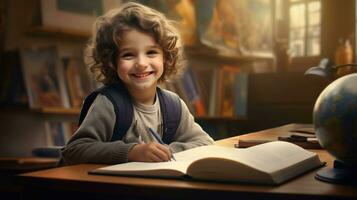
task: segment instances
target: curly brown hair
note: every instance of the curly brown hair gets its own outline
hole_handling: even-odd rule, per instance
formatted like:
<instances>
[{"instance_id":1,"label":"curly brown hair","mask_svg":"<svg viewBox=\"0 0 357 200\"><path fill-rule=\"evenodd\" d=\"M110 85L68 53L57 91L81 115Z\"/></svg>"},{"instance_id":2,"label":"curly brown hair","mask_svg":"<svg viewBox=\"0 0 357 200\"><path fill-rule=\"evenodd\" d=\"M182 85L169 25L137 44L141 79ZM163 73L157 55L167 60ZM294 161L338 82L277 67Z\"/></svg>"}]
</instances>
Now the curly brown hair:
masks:
<instances>
[{"instance_id":1,"label":"curly brown hair","mask_svg":"<svg viewBox=\"0 0 357 200\"><path fill-rule=\"evenodd\" d=\"M97 81L101 82L105 85L107 85L120 81L116 71L116 60L121 41L121 36L123 32L134 28L135 29L151 34L163 50L164 58L164 70L163 74L159 80L160 82L174 77L180 73L185 65L183 53L183 48L179 34L174 25L174 22L168 19L161 13L149 7L133 2L129 2L116 9L110 11L104 15L97 18L93 31L93 36L89 41L85 50L85 62L95 76Z\"/></svg>"}]
</instances>

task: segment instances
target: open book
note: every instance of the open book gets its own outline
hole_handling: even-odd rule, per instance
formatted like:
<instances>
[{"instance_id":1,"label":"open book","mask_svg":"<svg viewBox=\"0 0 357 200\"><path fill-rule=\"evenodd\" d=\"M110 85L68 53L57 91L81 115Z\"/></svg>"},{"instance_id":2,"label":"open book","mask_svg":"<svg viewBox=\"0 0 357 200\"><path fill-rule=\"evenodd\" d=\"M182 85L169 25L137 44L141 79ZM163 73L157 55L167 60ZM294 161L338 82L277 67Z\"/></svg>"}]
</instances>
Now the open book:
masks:
<instances>
[{"instance_id":1,"label":"open book","mask_svg":"<svg viewBox=\"0 0 357 200\"><path fill-rule=\"evenodd\" d=\"M91 174L101 174L114 175L135 176L162 177L183 177L188 176L194 179L205 180L242 182L262 184L280 184L307 171L322 165L322 163L317 154L306 150L292 143L280 141L266 143L245 149L241 149L215 146L202 146L174 154L177 161L153 163L139 162L132 162L99 168L89 172Z\"/></svg>"}]
</instances>

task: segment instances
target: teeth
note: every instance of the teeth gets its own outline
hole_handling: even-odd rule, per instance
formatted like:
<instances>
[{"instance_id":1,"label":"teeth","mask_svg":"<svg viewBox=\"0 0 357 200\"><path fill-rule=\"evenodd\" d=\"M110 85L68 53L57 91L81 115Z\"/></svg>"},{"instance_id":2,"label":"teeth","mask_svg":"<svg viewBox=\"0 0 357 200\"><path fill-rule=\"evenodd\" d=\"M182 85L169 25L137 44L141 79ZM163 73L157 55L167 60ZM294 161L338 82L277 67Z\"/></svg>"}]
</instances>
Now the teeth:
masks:
<instances>
[{"instance_id":1,"label":"teeth","mask_svg":"<svg viewBox=\"0 0 357 200\"><path fill-rule=\"evenodd\" d=\"M133 75L140 78L145 77L151 74L151 72L147 72L149 73L139 74L135 74Z\"/></svg>"}]
</instances>

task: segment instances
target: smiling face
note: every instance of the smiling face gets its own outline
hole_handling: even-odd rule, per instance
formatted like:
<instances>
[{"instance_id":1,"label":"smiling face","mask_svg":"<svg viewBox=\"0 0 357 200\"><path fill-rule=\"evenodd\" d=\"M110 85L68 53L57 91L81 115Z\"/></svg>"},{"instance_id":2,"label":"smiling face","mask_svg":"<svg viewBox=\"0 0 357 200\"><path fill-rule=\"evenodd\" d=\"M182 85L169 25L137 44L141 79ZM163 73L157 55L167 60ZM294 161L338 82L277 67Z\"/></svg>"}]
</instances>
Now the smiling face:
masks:
<instances>
[{"instance_id":1,"label":"smiling face","mask_svg":"<svg viewBox=\"0 0 357 200\"><path fill-rule=\"evenodd\" d=\"M132 29L124 32L121 38L120 45L117 58L117 73L120 78L126 86L131 94L139 94L143 92L154 92L155 94L157 83L163 73L164 63L163 52L161 48L155 41L153 37L147 33L141 32L135 29Z\"/></svg>"}]
</instances>

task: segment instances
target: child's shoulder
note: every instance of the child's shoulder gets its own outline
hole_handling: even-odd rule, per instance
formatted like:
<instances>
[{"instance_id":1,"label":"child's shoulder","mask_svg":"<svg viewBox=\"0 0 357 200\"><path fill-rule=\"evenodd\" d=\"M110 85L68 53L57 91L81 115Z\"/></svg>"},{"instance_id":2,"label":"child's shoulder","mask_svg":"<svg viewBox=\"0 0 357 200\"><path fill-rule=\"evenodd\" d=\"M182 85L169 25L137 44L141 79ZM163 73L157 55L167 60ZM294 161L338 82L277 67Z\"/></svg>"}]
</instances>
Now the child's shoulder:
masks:
<instances>
[{"instance_id":1,"label":"child's shoulder","mask_svg":"<svg viewBox=\"0 0 357 200\"><path fill-rule=\"evenodd\" d=\"M162 92L166 92L167 94L179 97L178 94L174 92L167 89L162 88L158 87Z\"/></svg>"}]
</instances>

